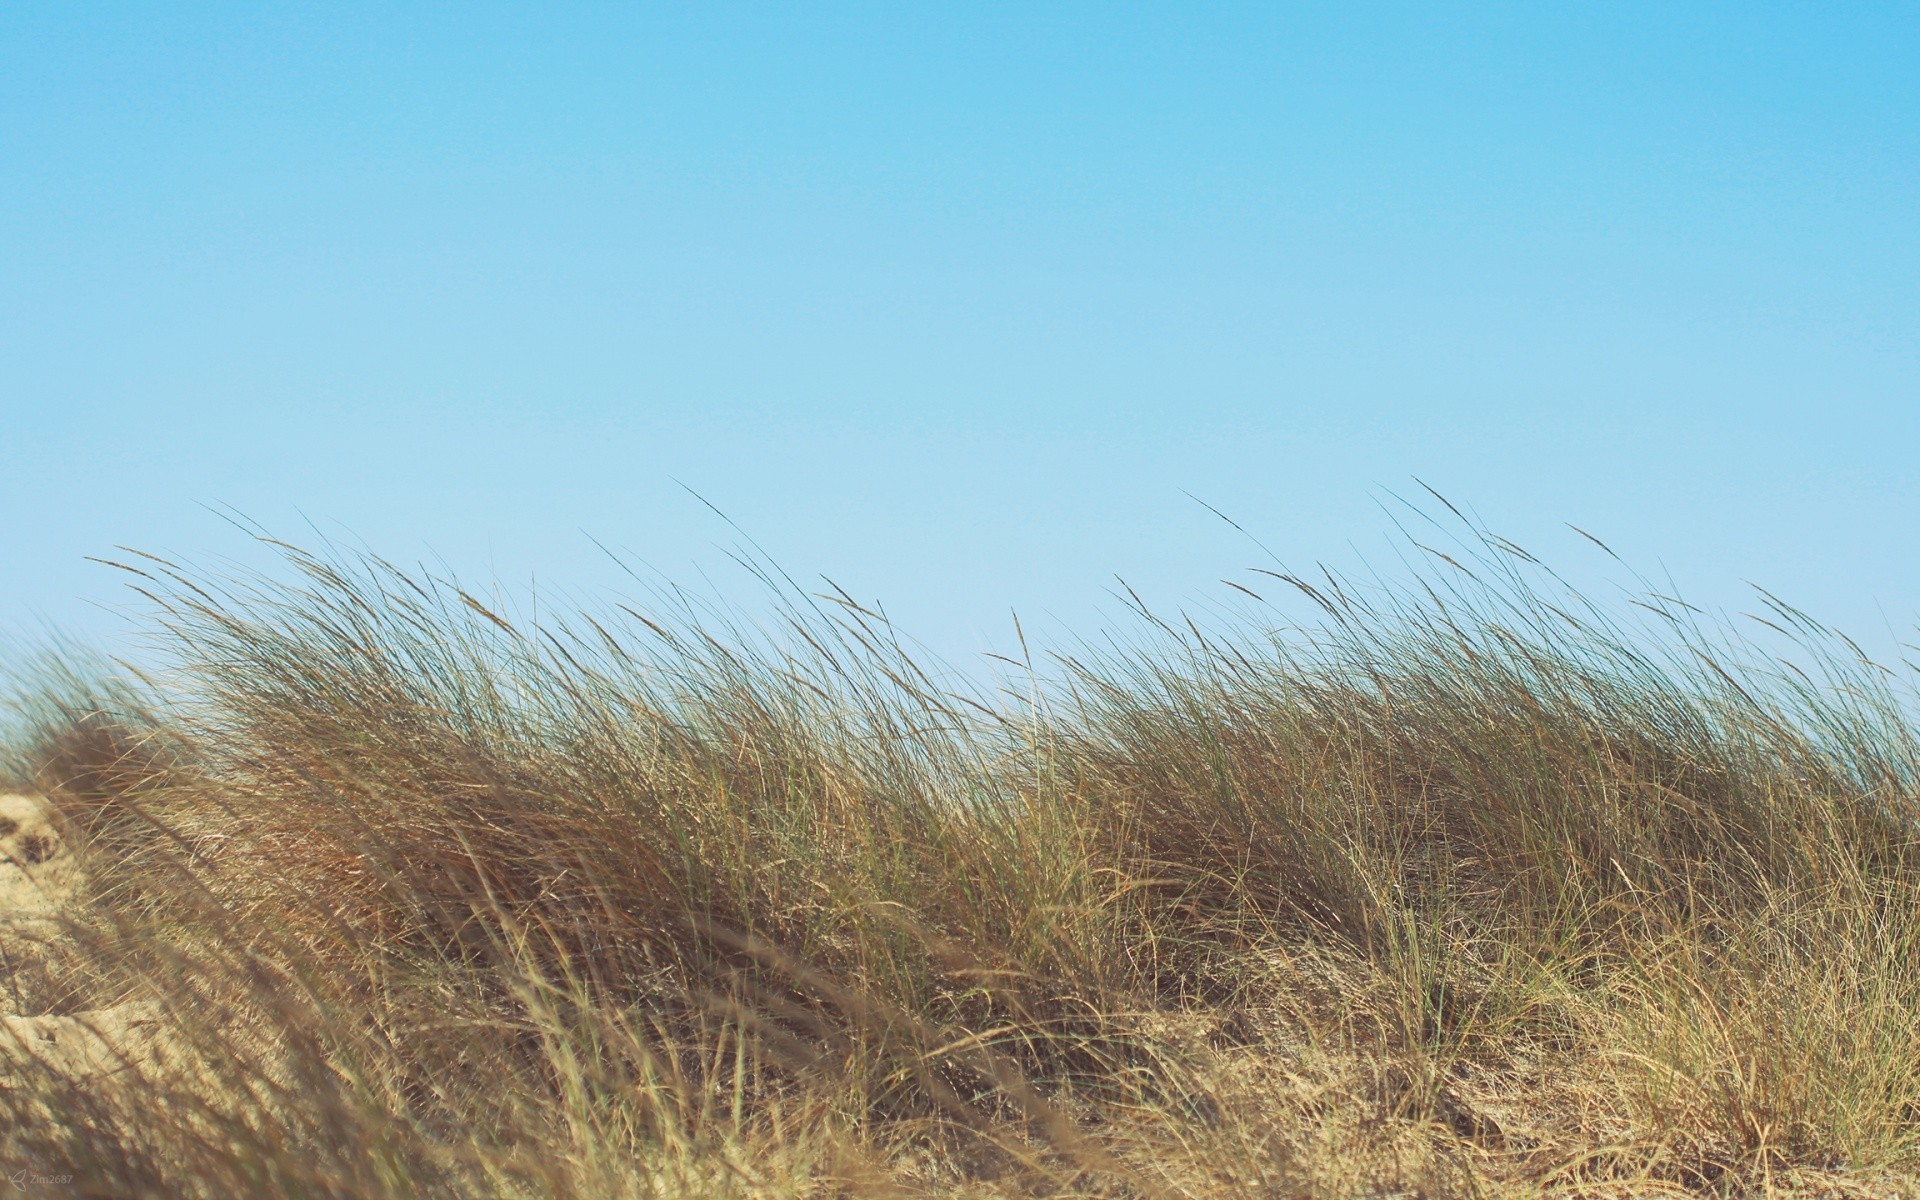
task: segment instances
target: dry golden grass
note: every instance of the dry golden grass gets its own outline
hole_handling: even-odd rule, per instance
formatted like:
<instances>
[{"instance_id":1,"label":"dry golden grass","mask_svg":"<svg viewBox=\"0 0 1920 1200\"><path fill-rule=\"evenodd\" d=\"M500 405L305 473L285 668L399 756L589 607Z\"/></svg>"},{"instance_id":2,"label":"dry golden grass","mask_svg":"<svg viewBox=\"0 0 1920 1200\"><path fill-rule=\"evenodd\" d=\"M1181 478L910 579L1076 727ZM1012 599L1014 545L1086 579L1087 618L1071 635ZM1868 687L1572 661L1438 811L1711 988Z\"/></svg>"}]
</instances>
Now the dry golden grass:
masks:
<instances>
[{"instance_id":1,"label":"dry golden grass","mask_svg":"<svg viewBox=\"0 0 1920 1200\"><path fill-rule=\"evenodd\" d=\"M769 572L787 623L766 634L669 594L648 610L525 624L448 582L371 559L285 551L294 582L208 580L142 555L123 561L153 603L159 648L144 678L42 662L18 705L8 755L85 878L7 939L11 1044L0 1085L1 1161L51 1177L62 1194L232 1196L1871 1196L1920 1195L1920 731L1906 684L1797 611L1766 598L1785 648L1768 655L1654 596L1634 627L1558 587L1523 551L1474 529L1409 589L1274 576L1318 623L1212 634L1144 611L1137 643L1030 665L997 697L930 676L882 618L838 594L809 598Z\"/></svg>"}]
</instances>

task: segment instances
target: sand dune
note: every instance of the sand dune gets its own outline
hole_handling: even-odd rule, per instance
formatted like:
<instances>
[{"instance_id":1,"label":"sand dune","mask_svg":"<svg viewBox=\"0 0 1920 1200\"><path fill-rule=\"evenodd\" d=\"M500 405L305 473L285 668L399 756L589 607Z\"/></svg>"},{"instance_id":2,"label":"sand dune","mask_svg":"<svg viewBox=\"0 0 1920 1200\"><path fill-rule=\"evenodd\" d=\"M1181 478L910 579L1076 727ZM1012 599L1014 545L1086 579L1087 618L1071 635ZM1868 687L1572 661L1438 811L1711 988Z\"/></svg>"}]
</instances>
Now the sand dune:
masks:
<instances>
[{"instance_id":1,"label":"sand dune","mask_svg":"<svg viewBox=\"0 0 1920 1200\"><path fill-rule=\"evenodd\" d=\"M122 1069L147 1057L160 1024L150 1004L132 1001L91 1008L69 931L83 901L81 869L41 799L22 794L0 794L0 1087L16 1084L22 1072L40 1070L79 1076Z\"/></svg>"}]
</instances>

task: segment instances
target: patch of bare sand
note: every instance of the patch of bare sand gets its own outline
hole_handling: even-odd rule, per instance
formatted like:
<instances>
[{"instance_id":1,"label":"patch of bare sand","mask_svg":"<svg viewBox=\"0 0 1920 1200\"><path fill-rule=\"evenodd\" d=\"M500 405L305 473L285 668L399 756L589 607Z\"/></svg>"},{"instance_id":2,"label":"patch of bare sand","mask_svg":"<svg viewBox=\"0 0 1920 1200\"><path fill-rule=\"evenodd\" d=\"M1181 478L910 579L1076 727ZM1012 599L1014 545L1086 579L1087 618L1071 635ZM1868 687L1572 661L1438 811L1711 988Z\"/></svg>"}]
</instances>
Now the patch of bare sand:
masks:
<instances>
[{"instance_id":1,"label":"patch of bare sand","mask_svg":"<svg viewBox=\"0 0 1920 1200\"><path fill-rule=\"evenodd\" d=\"M64 915L77 896L81 882L80 872L72 854L50 818L45 802L34 796L0 793L0 918L11 922Z\"/></svg>"},{"instance_id":2,"label":"patch of bare sand","mask_svg":"<svg viewBox=\"0 0 1920 1200\"><path fill-rule=\"evenodd\" d=\"M76 857L56 826L44 801L35 796L0 793L0 1087L20 1086L29 1072L50 1072L74 1078L123 1069L149 1057L159 1023L151 1005L136 1001L88 1008L85 970L69 932L83 902L84 877Z\"/></svg>"}]
</instances>

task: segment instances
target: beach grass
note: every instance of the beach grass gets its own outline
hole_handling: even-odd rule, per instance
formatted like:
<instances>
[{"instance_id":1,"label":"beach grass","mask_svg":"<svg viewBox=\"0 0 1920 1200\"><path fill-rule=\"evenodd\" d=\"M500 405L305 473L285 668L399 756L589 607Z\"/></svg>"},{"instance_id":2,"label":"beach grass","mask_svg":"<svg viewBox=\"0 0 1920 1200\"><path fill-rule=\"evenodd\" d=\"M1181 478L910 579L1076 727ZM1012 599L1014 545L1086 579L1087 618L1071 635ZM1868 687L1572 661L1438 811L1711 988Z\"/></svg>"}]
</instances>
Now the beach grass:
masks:
<instances>
[{"instance_id":1,"label":"beach grass","mask_svg":"<svg viewBox=\"0 0 1920 1200\"><path fill-rule=\"evenodd\" d=\"M989 684L935 668L873 607L757 565L774 613L756 623L669 589L604 612L524 617L446 577L360 554L281 547L281 572L221 579L129 551L116 560L149 604L151 654L135 667L57 657L24 664L6 748L15 789L42 797L86 878L48 943L72 984L22 1015L104 1025L89 1063L54 1062L22 1036L0 1100L6 1161L101 1195L672 1197L843 1196L1384 1197L1920 1195L1920 736L1907 668L1876 665L1841 635L1762 592L1752 639L1650 589L1612 606L1588 601L1511 543L1449 515L1453 541L1400 584L1273 571L1246 576L1243 614L1210 626L1139 603L1127 635L1047 653L1021 646Z\"/></svg>"}]
</instances>

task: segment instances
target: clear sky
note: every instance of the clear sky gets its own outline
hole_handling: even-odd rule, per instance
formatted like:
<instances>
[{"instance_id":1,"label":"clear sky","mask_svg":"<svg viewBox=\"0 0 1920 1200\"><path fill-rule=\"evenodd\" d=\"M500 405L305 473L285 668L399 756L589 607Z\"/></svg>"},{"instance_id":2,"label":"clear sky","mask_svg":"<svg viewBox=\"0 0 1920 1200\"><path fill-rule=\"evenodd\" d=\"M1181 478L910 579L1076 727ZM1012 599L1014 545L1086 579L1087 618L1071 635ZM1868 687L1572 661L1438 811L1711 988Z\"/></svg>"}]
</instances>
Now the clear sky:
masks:
<instances>
[{"instance_id":1,"label":"clear sky","mask_svg":"<svg viewBox=\"0 0 1920 1200\"><path fill-rule=\"evenodd\" d=\"M1168 605L1205 604L1260 554L1184 492L1226 511L1290 563L1378 561L1389 525L1379 503L1421 477L1554 562L1582 560L1572 521L1705 602L1735 606L1751 578L1854 630L1912 629L1920 587L1920 13L1911 4L965 4L99 4L74 1L0 11L0 631L52 622L94 637L115 628L119 581L83 559L120 542L210 565L245 545L209 508L227 504L299 541L307 522L391 554L593 598L620 580L590 539L621 547L677 579L726 581L728 529L674 481L713 500L797 576L829 575L955 657L1010 640L1008 614L1085 633L1111 618L1114 574Z\"/></svg>"}]
</instances>

